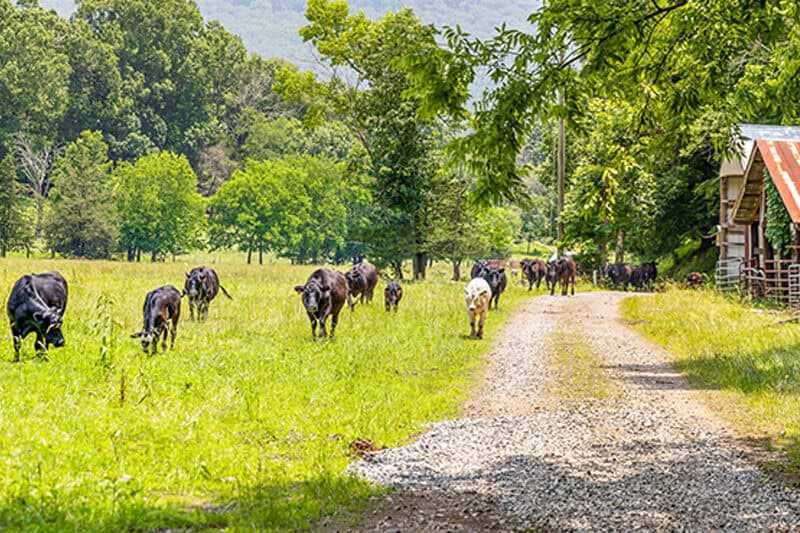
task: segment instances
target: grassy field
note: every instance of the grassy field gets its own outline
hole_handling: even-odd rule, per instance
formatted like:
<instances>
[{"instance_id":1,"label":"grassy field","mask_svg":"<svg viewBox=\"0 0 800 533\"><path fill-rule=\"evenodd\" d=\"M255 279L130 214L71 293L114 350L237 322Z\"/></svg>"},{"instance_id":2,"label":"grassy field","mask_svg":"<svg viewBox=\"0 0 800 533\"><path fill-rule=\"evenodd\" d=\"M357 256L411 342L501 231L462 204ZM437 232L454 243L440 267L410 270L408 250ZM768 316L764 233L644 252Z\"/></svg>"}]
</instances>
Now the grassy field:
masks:
<instances>
[{"instance_id":1,"label":"grassy field","mask_svg":"<svg viewBox=\"0 0 800 533\"><path fill-rule=\"evenodd\" d=\"M626 318L640 323L635 326L653 340L669 349L676 356L675 363L695 387L702 389L711 406L737 428L740 434L785 453L786 461L776 466L793 475L800 475L800 326L796 324L778 324L787 315L734 302L709 291L690 291L673 290L648 298L630 298L623 303L623 312Z\"/></svg>"},{"instance_id":2,"label":"grassy field","mask_svg":"<svg viewBox=\"0 0 800 533\"><path fill-rule=\"evenodd\" d=\"M14 364L10 331L3 327L0 344L0 529L49 530L158 530L188 527L222 527L276 530L304 528L319 516L356 506L376 490L345 475L349 444L358 438L389 446L401 444L431 421L455 415L473 385L483 354L513 307L529 296L520 287L511 287L487 322L487 341L468 341L469 327L463 301L463 285L441 280L407 285L398 315L387 315L383 309L381 281L376 303L342 313L335 341L311 342L309 323L293 286L304 282L313 268L274 264L261 267L223 261L215 266L233 301L220 298L213 302L207 324L190 323L185 301L175 350L148 358L130 334L141 328L141 308L146 291L163 284L182 285L184 272L195 263L123 263L12 259L0 260L0 294L5 302L13 282L23 274L57 268L67 279L71 289L64 324L66 347L50 351L50 362L35 358L32 336L23 343L22 363Z\"/></svg>"}]
</instances>

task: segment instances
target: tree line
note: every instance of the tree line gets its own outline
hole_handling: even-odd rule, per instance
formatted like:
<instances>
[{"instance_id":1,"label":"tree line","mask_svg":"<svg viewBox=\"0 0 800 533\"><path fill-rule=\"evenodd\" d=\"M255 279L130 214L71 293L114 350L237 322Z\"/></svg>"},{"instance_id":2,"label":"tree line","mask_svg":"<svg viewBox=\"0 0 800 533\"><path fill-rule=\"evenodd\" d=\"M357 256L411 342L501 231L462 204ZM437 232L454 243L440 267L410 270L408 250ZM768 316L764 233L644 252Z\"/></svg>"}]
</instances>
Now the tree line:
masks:
<instances>
[{"instance_id":1,"label":"tree line","mask_svg":"<svg viewBox=\"0 0 800 533\"><path fill-rule=\"evenodd\" d=\"M145 0L81 0L69 20L40 7L35 0L0 0L0 175L3 188L0 198L0 251L30 248L33 242L66 257L108 258L117 253L129 260L158 259L200 247L241 249L261 261L267 251L297 262L343 261L364 254L401 275L403 262L412 258L415 275L423 276L430 257L450 260L457 277L461 262L473 256L506 255L515 241L538 232L522 222L528 212L510 203L483 209L467 199L476 181L475 173L456 167L446 149L454 130L441 122L418 117L419 98L408 94L412 74L393 60L399 52L416 53L428 45L431 30L406 9L375 21L341 10L341 4L309 3L303 38L313 43L333 74L323 82L286 61L248 54L240 39L215 22L204 22L194 2L170 0L156 4Z\"/></svg>"}]
</instances>

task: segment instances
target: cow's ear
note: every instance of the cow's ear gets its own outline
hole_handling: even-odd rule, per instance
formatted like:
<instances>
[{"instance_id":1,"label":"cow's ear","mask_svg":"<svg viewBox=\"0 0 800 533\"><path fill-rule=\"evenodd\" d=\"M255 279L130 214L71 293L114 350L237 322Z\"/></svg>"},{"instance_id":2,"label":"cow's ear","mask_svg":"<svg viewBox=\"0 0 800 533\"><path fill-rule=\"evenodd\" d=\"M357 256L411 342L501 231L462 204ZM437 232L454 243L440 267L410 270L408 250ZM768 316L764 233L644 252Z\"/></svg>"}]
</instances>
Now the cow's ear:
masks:
<instances>
[{"instance_id":1,"label":"cow's ear","mask_svg":"<svg viewBox=\"0 0 800 533\"><path fill-rule=\"evenodd\" d=\"M185 272L185 277L188 278L190 277L190 273L189 272Z\"/></svg>"},{"instance_id":2,"label":"cow's ear","mask_svg":"<svg viewBox=\"0 0 800 533\"><path fill-rule=\"evenodd\" d=\"M304 286L303 286L297 285L299 286L295 286L294 289L297 294L302 294L304 290Z\"/></svg>"},{"instance_id":3,"label":"cow's ear","mask_svg":"<svg viewBox=\"0 0 800 533\"><path fill-rule=\"evenodd\" d=\"M504 273L505 269L504 267L500 267L498 270L498 272L502 273L503 271Z\"/></svg>"},{"instance_id":4,"label":"cow's ear","mask_svg":"<svg viewBox=\"0 0 800 533\"><path fill-rule=\"evenodd\" d=\"M142 336L142 332L137 332L135 333L130 335L131 338L140 338Z\"/></svg>"}]
</instances>

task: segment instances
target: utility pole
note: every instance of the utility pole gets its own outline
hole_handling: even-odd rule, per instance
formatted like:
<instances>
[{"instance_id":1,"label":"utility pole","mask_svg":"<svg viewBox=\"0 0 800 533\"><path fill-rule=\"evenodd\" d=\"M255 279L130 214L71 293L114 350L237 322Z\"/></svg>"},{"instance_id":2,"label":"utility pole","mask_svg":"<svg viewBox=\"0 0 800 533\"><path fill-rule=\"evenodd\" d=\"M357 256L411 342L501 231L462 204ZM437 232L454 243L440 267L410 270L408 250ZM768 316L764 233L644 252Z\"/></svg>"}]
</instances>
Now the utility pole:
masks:
<instances>
[{"instance_id":1,"label":"utility pole","mask_svg":"<svg viewBox=\"0 0 800 533\"><path fill-rule=\"evenodd\" d=\"M561 217L564 206L565 183L565 122L563 116L563 112L565 104L565 91L563 85L558 92L558 102L560 114L558 120L557 145L557 221L557 253L561 255L561 245L564 235L564 225ZM560 61L563 65L564 57L563 49L560 55Z\"/></svg>"}]
</instances>

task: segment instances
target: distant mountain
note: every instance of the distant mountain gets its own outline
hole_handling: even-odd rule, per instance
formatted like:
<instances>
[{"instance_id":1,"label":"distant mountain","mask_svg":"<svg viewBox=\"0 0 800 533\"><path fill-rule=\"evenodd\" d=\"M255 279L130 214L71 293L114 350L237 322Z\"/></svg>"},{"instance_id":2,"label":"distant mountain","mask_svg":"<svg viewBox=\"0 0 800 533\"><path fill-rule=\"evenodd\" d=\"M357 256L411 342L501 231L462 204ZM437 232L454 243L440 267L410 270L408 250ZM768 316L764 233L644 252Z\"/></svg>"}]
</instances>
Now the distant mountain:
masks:
<instances>
[{"instance_id":1,"label":"distant mountain","mask_svg":"<svg viewBox=\"0 0 800 533\"><path fill-rule=\"evenodd\" d=\"M265 57L282 57L295 63L301 68L320 72L324 71L316 60L311 45L302 42L298 34L298 29L306 23L304 16L307 0L196 0L204 17L208 20L219 20L228 31L240 35L248 49ZM460 25L463 30L480 37L491 36L495 28L504 22L511 27L523 28L527 26L526 17L541 5L541 0L353 0L349 2L352 13L362 9L370 18L377 18L389 11L395 11L406 5L412 7L423 22L451 26ZM55 10L63 16L68 16L75 8L74 0L40 0L41 5Z\"/></svg>"}]
</instances>

